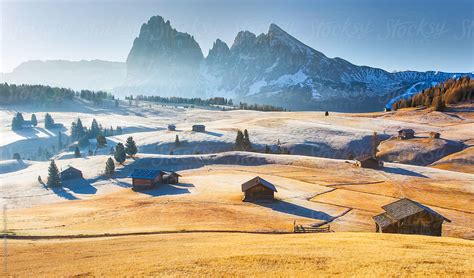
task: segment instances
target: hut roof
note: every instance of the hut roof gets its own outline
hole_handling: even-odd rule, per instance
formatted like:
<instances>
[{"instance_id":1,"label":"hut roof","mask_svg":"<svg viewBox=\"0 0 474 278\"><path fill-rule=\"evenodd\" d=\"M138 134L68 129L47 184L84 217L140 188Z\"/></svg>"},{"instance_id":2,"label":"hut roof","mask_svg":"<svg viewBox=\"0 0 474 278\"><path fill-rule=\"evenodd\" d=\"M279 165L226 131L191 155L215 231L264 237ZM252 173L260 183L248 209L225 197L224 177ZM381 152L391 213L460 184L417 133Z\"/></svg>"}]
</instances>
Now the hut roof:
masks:
<instances>
[{"instance_id":1,"label":"hut roof","mask_svg":"<svg viewBox=\"0 0 474 278\"><path fill-rule=\"evenodd\" d=\"M382 207L385 211L384 213L374 216L373 219L382 227L384 227L405 218L409 216L420 212L425 211L438 217L448 222L452 222L440 214L436 212L430 208L408 198L404 198L389 204Z\"/></svg>"},{"instance_id":2,"label":"hut roof","mask_svg":"<svg viewBox=\"0 0 474 278\"><path fill-rule=\"evenodd\" d=\"M258 176L242 184L242 191L245 191L260 184L270 189L275 192L277 192L277 190L275 186L271 183L265 180Z\"/></svg>"},{"instance_id":3,"label":"hut roof","mask_svg":"<svg viewBox=\"0 0 474 278\"><path fill-rule=\"evenodd\" d=\"M142 179L146 179L150 180L154 179L163 172L160 170L142 169L134 169L130 175L128 176L131 178Z\"/></svg>"},{"instance_id":4,"label":"hut roof","mask_svg":"<svg viewBox=\"0 0 474 278\"><path fill-rule=\"evenodd\" d=\"M160 171L165 175L169 175L167 176L173 175L177 175L175 176L181 177L181 175L175 172L171 171L163 170L164 171Z\"/></svg>"},{"instance_id":5,"label":"hut roof","mask_svg":"<svg viewBox=\"0 0 474 278\"><path fill-rule=\"evenodd\" d=\"M78 169L71 166L68 166L66 169L60 172L61 175L66 173L71 172L82 173L82 171Z\"/></svg>"}]
</instances>

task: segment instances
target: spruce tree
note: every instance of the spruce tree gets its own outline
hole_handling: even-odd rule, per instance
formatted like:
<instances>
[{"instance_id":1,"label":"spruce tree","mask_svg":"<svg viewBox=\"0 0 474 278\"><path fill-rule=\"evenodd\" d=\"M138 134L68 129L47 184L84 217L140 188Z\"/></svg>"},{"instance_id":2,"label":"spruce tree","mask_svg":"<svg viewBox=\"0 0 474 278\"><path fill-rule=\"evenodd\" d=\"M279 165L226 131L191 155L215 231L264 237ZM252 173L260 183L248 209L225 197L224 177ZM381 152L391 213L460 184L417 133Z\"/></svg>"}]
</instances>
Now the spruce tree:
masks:
<instances>
[{"instance_id":1,"label":"spruce tree","mask_svg":"<svg viewBox=\"0 0 474 278\"><path fill-rule=\"evenodd\" d=\"M91 125L90 132L90 136L88 137L92 138L96 138L96 137L99 133L101 129L100 128L95 118L94 118Z\"/></svg>"},{"instance_id":2,"label":"spruce tree","mask_svg":"<svg viewBox=\"0 0 474 278\"><path fill-rule=\"evenodd\" d=\"M78 118L76 124L76 130L77 136L76 140L80 140L81 139L86 135L84 129L84 127L80 118Z\"/></svg>"},{"instance_id":3,"label":"spruce tree","mask_svg":"<svg viewBox=\"0 0 474 278\"><path fill-rule=\"evenodd\" d=\"M179 147L180 145L180 141L178 135L176 135L175 140L175 147Z\"/></svg>"},{"instance_id":4,"label":"spruce tree","mask_svg":"<svg viewBox=\"0 0 474 278\"><path fill-rule=\"evenodd\" d=\"M126 154L127 154L131 157L132 157L136 154L138 150L134 140L133 141L133 136L132 138L131 136L127 138L125 146L125 150Z\"/></svg>"},{"instance_id":5,"label":"spruce tree","mask_svg":"<svg viewBox=\"0 0 474 278\"><path fill-rule=\"evenodd\" d=\"M118 143L116 146L115 152L114 154L114 158L118 163L123 164L123 163L126 159L126 151L125 153L124 145L122 143Z\"/></svg>"},{"instance_id":6,"label":"spruce tree","mask_svg":"<svg viewBox=\"0 0 474 278\"><path fill-rule=\"evenodd\" d=\"M13 117L11 125L11 129L15 131L16 130L18 130L22 129L22 126L19 121L17 117L15 117L17 116Z\"/></svg>"},{"instance_id":7,"label":"spruce tree","mask_svg":"<svg viewBox=\"0 0 474 278\"><path fill-rule=\"evenodd\" d=\"M106 167L105 171L106 175L110 177L111 176L114 174L115 170L115 164L112 158L110 157L109 157L106 163Z\"/></svg>"},{"instance_id":8,"label":"spruce tree","mask_svg":"<svg viewBox=\"0 0 474 278\"><path fill-rule=\"evenodd\" d=\"M75 147L74 156L76 158L80 158L81 156L80 150L79 150L78 146Z\"/></svg>"},{"instance_id":9,"label":"spruce tree","mask_svg":"<svg viewBox=\"0 0 474 278\"><path fill-rule=\"evenodd\" d=\"M56 187L61 186L61 180L59 171L53 159L51 162L48 171L48 178L47 185L50 187Z\"/></svg>"},{"instance_id":10,"label":"spruce tree","mask_svg":"<svg viewBox=\"0 0 474 278\"><path fill-rule=\"evenodd\" d=\"M48 112L45 116L45 118L44 125L46 129L50 129L54 128L54 121L52 117Z\"/></svg>"},{"instance_id":11,"label":"spruce tree","mask_svg":"<svg viewBox=\"0 0 474 278\"><path fill-rule=\"evenodd\" d=\"M37 126L38 122L37 123L37 118L35 114L32 114L31 117L31 125L35 127Z\"/></svg>"},{"instance_id":12,"label":"spruce tree","mask_svg":"<svg viewBox=\"0 0 474 278\"><path fill-rule=\"evenodd\" d=\"M237 135L236 137L234 149L237 151L242 151L243 149L244 136L241 130L239 130L237 131Z\"/></svg>"},{"instance_id":13,"label":"spruce tree","mask_svg":"<svg viewBox=\"0 0 474 278\"><path fill-rule=\"evenodd\" d=\"M24 123L24 118L22 114L23 113L17 112L16 116L21 124L22 126Z\"/></svg>"},{"instance_id":14,"label":"spruce tree","mask_svg":"<svg viewBox=\"0 0 474 278\"><path fill-rule=\"evenodd\" d=\"M105 173L107 177L111 177L114 174L115 170L115 164L113 160L109 157L106 163Z\"/></svg>"},{"instance_id":15,"label":"spruce tree","mask_svg":"<svg viewBox=\"0 0 474 278\"><path fill-rule=\"evenodd\" d=\"M247 129L245 129L244 132L243 147L245 151L251 151L252 149L252 145L250 141L249 136Z\"/></svg>"},{"instance_id":16,"label":"spruce tree","mask_svg":"<svg viewBox=\"0 0 474 278\"><path fill-rule=\"evenodd\" d=\"M99 148L103 147L107 145L106 137L104 135L100 134L96 136L97 143L97 147Z\"/></svg>"}]
</instances>

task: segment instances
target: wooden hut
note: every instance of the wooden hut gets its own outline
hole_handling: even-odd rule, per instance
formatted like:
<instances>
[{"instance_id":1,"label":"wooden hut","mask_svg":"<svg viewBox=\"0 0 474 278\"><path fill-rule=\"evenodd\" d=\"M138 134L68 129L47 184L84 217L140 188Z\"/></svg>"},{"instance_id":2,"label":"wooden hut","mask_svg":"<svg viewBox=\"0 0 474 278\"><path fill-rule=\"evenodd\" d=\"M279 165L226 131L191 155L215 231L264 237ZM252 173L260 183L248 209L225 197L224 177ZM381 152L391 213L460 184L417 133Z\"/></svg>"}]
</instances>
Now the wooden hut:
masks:
<instances>
[{"instance_id":1,"label":"wooden hut","mask_svg":"<svg viewBox=\"0 0 474 278\"><path fill-rule=\"evenodd\" d=\"M161 171L163 172L162 179L162 183L169 184L178 184L179 182L179 177L182 177L178 173L170 171Z\"/></svg>"},{"instance_id":2,"label":"wooden hut","mask_svg":"<svg viewBox=\"0 0 474 278\"><path fill-rule=\"evenodd\" d=\"M251 201L270 200L274 200L274 193L278 191L275 186L271 183L257 176L254 178L246 182L241 186L244 193L243 201Z\"/></svg>"},{"instance_id":3,"label":"wooden hut","mask_svg":"<svg viewBox=\"0 0 474 278\"><path fill-rule=\"evenodd\" d=\"M205 125L201 125L200 124L196 125L193 125L192 127L192 131L197 132L205 132Z\"/></svg>"},{"instance_id":4,"label":"wooden hut","mask_svg":"<svg viewBox=\"0 0 474 278\"><path fill-rule=\"evenodd\" d=\"M430 132L429 136L431 137L429 138L438 139L440 138L440 133L436 132Z\"/></svg>"},{"instance_id":5,"label":"wooden hut","mask_svg":"<svg viewBox=\"0 0 474 278\"><path fill-rule=\"evenodd\" d=\"M157 183L161 182L163 173L161 170L141 169L134 169L130 175L128 176L132 179L132 183L133 189L137 190L148 189L153 188Z\"/></svg>"},{"instance_id":6,"label":"wooden hut","mask_svg":"<svg viewBox=\"0 0 474 278\"><path fill-rule=\"evenodd\" d=\"M442 232L442 225L444 221L451 222L451 221L430 208L410 199L405 198L381 207L386 211L373 217L376 225L376 232L385 233L414 234L437 236L441 236Z\"/></svg>"},{"instance_id":7,"label":"wooden hut","mask_svg":"<svg viewBox=\"0 0 474 278\"><path fill-rule=\"evenodd\" d=\"M84 177L83 176L82 171L81 171L78 169L71 166L67 166L69 167L60 172L60 176L61 180L79 179Z\"/></svg>"},{"instance_id":8,"label":"wooden hut","mask_svg":"<svg viewBox=\"0 0 474 278\"><path fill-rule=\"evenodd\" d=\"M383 167L383 162L379 160L378 159L368 155L364 155L356 158L356 166L361 168L365 168L378 169Z\"/></svg>"},{"instance_id":9,"label":"wooden hut","mask_svg":"<svg viewBox=\"0 0 474 278\"><path fill-rule=\"evenodd\" d=\"M169 125L168 126L168 131L175 131L176 130L176 126L172 124L171 124Z\"/></svg>"},{"instance_id":10,"label":"wooden hut","mask_svg":"<svg viewBox=\"0 0 474 278\"><path fill-rule=\"evenodd\" d=\"M398 138L404 140L414 138L415 132L413 129L402 129L398 131Z\"/></svg>"}]
</instances>

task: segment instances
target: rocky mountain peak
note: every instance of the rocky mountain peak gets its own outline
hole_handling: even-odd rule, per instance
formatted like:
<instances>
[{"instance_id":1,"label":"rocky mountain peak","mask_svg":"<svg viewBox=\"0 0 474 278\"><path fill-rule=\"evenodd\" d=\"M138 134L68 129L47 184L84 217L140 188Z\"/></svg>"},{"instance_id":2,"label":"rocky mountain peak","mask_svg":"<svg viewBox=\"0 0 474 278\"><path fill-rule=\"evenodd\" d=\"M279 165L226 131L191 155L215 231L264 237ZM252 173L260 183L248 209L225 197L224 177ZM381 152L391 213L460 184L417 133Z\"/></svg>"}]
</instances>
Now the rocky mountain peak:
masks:
<instances>
[{"instance_id":1,"label":"rocky mountain peak","mask_svg":"<svg viewBox=\"0 0 474 278\"><path fill-rule=\"evenodd\" d=\"M241 49L245 49L251 47L255 44L256 40L256 35L253 33L249 31L240 31L237 35L231 48L232 51Z\"/></svg>"},{"instance_id":2,"label":"rocky mountain peak","mask_svg":"<svg viewBox=\"0 0 474 278\"><path fill-rule=\"evenodd\" d=\"M218 39L213 43L213 47L209 50L208 57L209 58L216 57L214 56L219 56L228 55L230 51L230 50L227 44L221 40L219 39Z\"/></svg>"}]
</instances>

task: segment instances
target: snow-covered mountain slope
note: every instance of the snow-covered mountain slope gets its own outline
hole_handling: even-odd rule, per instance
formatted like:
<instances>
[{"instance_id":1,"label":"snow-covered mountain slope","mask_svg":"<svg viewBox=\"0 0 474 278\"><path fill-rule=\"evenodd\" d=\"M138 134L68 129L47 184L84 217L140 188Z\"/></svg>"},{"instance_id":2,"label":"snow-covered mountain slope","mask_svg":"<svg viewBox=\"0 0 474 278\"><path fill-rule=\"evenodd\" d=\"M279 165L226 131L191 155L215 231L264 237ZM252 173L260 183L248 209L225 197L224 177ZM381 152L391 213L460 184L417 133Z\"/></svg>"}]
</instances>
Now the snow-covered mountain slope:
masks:
<instances>
[{"instance_id":1,"label":"snow-covered mountain slope","mask_svg":"<svg viewBox=\"0 0 474 278\"><path fill-rule=\"evenodd\" d=\"M409 71L392 73L376 68L355 65L341 58L329 58L322 53L304 44L273 23L269 26L268 32L257 35L249 31L240 31L230 47L218 38L205 59L199 46L191 35L178 32L160 17L153 17L141 28L139 37L135 40L127 61L128 76L127 89L149 94L174 95L189 97L207 97L220 96L246 102L258 102L283 106L293 109L327 109L345 111L359 111L382 110L387 103L405 93L416 84L431 84L444 81L452 77L466 75L462 73L426 72Z\"/></svg>"}]
</instances>

